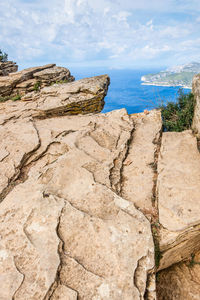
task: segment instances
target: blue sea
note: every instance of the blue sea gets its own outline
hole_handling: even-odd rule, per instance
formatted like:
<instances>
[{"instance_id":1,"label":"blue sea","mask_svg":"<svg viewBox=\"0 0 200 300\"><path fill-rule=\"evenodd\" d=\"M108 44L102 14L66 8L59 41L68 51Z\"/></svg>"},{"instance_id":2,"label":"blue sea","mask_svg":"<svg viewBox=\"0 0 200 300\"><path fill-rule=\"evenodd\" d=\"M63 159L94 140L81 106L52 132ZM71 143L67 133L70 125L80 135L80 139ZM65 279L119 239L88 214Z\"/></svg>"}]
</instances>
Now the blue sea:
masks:
<instances>
[{"instance_id":1,"label":"blue sea","mask_svg":"<svg viewBox=\"0 0 200 300\"><path fill-rule=\"evenodd\" d=\"M178 95L179 87L161 87L155 86L141 85L141 76L147 74L161 71L161 69L139 70L122 70L110 69L98 68L88 69L84 68L76 69L70 68L71 73L75 76L76 80L88 77L106 74L110 76L111 81L105 101L105 105L102 112L108 112L117 109L126 108L129 114L135 113L142 112L146 109L149 110L156 108L161 104L170 101L176 101ZM188 93L192 90L187 89L183 89L184 93Z\"/></svg>"}]
</instances>

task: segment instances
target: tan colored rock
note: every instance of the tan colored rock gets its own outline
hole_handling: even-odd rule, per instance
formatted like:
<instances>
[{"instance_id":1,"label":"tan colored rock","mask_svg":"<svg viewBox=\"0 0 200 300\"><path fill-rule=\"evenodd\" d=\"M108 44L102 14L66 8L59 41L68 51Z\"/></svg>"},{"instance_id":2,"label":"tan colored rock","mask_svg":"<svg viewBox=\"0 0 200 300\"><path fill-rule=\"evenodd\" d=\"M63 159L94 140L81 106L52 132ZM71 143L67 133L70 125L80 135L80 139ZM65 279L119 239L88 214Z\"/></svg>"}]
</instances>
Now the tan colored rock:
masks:
<instances>
[{"instance_id":1,"label":"tan colored rock","mask_svg":"<svg viewBox=\"0 0 200 300\"><path fill-rule=\"evenodd\" d=\"M192 127L197 136L200 137L200 74L193 76L192 88L192 92L194 96L195 100L195 107L193 121Z\"/></svg>"},{"instance_id":2,"label":"tan colored rock","mask_svg":"<svg viewBox=\"0 0 200 300\"><path fill-rule=\"evenodd\" d=\"M30 68L14 73L12 73L7 76L0 77L0 96L3 97L9 96L11 97L18 94L22 96L27 93L43 87L48 86L57 81L63 80L69 82L73 81L74 77L70 73L69 69L62 67L58 67L54 64L49 64L47 65Z\"/></svg>"},{"instance_id":3,"label":"tan colored rock","mask_svg":"<svg viewBox=\"0 0 200 300\"><path fill-rule=\"evenodd\" d=\"M18 68L18 67L15 62L9 61L5 61L7 62L0 62L0 76L5 76L9 75L9 73L17 72Z\"/></svg>"},{"instance_id":4,"label":"tan colored rock","mask_svg":"<svg viewBox=\"0 0 200 300\"><path fill-rule=\"evenodd\" d=\"M4 296L6 300L13 299L17 300L28 299L43 299L48 290L55 278L60 261L59 256L57 252L59 241L56 231L58 219L64 203L62 199L56 199L52 196L44 198L42 192L42 188L35 182L30 180L23 184L17 186L4 200L1 204L0 223L1 241L0 246L6 258L6 265L4 260L0 262L0 267L2 271L0 275L1 288L4 292ZM13 270L12 278L9 270L12 263ZM8 280L12 279L8 284ZM4 268L1 264L4 263ZM19 282L20 277L21 281Z\"/></svg>"},{"instance_id":5,"label":"tan colored rock","mask_svg":"<svg viewBox=\"0 0 200 300\"><path fill-rule=\"evenodd\" d=\"M157 286L157 299L160 300L177 300L175 299L184 300L199 300L200 296L200 253L197 253L194 257L189 260L185 262L182 262L160 272L159 271Z\"/></svg>"},{"instance_id":6,"label":"tan colored rock","mask_svg":"<svg viewBox=\"0 0 200 300\"><path fill-rule=\"evenodd\" d=\"M34 73L33 76L36 80L36 81L41 82L44 86L48 84L55 83L63 80L67 82L70 82L74 80L74 79L71 75L69 70L63 67L53 66L55 67L50 68Z\"/></svg>"},{"instance_id":7,"label":"tan colored rock","mask_svg":"<svg viewBox=\"0 0 200 300\"><path fill-rule=\"evenodd\" d=\"M84 114L100 112L104 105L104 97L106 96L109 83L109 78L106 74L101 76L87 78L70 83L58 84L45 88L41 89L41 91L37 93L33 92L28 94L22 98L25 101L8 101L0 105L0 124L5 124L9 119L28 118L48 118L56 116L69 115Z\"/></svg>"},{"instance_id":8,"label":"tan colored rock","mask_svg":"<svg viewBox=\"0 0 200 300\"><path fill-rule=\"evenodd\" d=\"M197 252L200 248L199 230L200 226L200 207L199 203L200 187L200 155L197 146L197 142L191 131L183 131L185 132L178 133L172 132L163 134L160 154L158 164L158 179L157 186L159 213L159 221L161 225L160 238L160 249L162 253L162 257L159 268L160 269L166 268L189 257L193 253Z\"/></svg>"},{"instance_id":9,"label":"tan colored rock","mask_svg":"<svg viewBox=\"0 0 200 300\"><path fill-rule=\"evenodd\" d=\"M20 169L30 157L32 152L36 151L40 146L40 142L38 134L35 128L33 123L29 120L20 120L17 122L10 122L4 126L0 126L0 138L1 142L0 157L0 202L10 183L16 179L20 174Z\"/></svg>"},{"instance_id":10,"label":"tan colored rock","mask_svg":"<svg viewBox=\"0 0 200 300\"><path fill-rule=\"evenodd\" d=\"M67 116L48 119L35 119L33 133L34 138L30 135L29 139L34 140L30 143L29 157L19 165L20 173L24 175L11 186L8 195L3 197L0 209L1 255L7 259L0 263L1 272L0 279L0 284L4 292L4 298L17 300L64 299L97 300L144 299L147 294L149 299L155 299L155 289L153 273L154 261L154 247L150 224L141 212L137 210L132 202L124 199L118 195L118 191L114 184L120 189L121 179L121 167L129 149L129 141L132 137L134 126L133 121L124 110L109 113L85 116ZM20 116L15 120L8 120L2 127L12 125L21 127L21 138L27 139L24 134L30 121L28 117L21 120ZM6 163L7 147L1 152L2 163ZM12 146L14 150L18 135L12 135ZM98 88L91 86L95 94ZM3 175L6 171L6 165L2 169ZM11 143L9 139L6 145ZM118 158L118 164L115 163ZM23 148L27 147L26 143Z\"/></svg>"},{"instance_id":11,"label":"tan colored rock","mask_svg":"<svg viewBox=\"0 0 200 300\"><path fill-rule=\"evenodd\" d=\"M128 154L124 162L123 173L123 185L121 193L122 197L134 203L138 207L147 215L151 217L154 213L154 203L153 194L156 166L155 158L158 147L162 126L161 116L160 111L153 110L146 114L147 113L136 114L131 117L135 126L135 129L133 133L133 137L130 142Z\"/></svg>"},{"instance_id":12,"label":"tan colored rock","mask_svg":"<svg viewBox=\"0 0 200 300\"><path fill-rule=\"evenodd\" d=\"M56 289L51 297L51 300L77 300L78 294L73 290L63 285L59 285Z\"/></svg>"}]
</instances>

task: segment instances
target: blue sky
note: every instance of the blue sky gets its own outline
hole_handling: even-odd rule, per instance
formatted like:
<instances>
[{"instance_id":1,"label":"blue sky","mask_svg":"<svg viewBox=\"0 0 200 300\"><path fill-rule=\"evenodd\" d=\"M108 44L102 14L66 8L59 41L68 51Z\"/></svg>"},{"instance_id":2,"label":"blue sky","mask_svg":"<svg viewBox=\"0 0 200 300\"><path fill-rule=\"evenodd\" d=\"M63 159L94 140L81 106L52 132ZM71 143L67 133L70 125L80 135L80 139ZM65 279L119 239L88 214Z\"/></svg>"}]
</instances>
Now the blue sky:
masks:
<instances>
[{"instance_id":1,"label":"blue sky","mask_svg":"<svg viewBox=\"0 0 200 300\"><path fill-rule=\"evenodd\" d=\"M0 0L0 49L8 53L10 59L16 61L22 67L37 65L54 62L58 65L81 67L93 67L104 66L114 68L144 68L175 65L195 61L200 61L200 0L194 0L114 0L9 0L5 1Z\"/></svg>"}]
</instances>

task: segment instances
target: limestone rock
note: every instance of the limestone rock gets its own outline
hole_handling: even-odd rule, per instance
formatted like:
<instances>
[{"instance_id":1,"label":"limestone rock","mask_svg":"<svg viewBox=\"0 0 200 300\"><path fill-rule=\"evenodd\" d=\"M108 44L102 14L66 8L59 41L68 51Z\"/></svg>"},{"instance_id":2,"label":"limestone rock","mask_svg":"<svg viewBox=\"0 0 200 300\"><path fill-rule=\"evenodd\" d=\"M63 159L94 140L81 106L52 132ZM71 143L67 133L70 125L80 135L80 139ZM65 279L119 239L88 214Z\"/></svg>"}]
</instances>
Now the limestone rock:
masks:
<instances>
[{"instance_id":1,"label":"limestone rock","mask_svg":"<svg viewBox=\"0 0 200 300\"><path fill-rule=\"evenodd\" d=\"M43 87L48 86L55 82L65 80L63 81L69 82L74 81L74 77L70 73L69 69L62 67L58 67L54 64L51 64L42 66L29 68L15 73L12 73L7 76L0 77L0 95L1 97L17 95L17 94L22 95L35 90L38 90Z\"/></svg>"},{"instance_id":2,"label":"limestone rock","mask_svg":"<svg viewBox=\"0 0 200 300\"><path fill-rule=\"evenodd\" d=\"M158 176L157 189L158 197L159 221L161 225L160 238L160 249L162 253L162 257L159 268L160 269L166 268L189 257L193 253L197 252L200 248L199 227L200 229L200 207L199 203L200 187L200 155L197 146L197 142L191 131L186 131L179 133L171 132L163 134L160 154L158 164Z\"/></svg>"},{"instance_id":3,"label":"limestone rock","mask_svg":"<svg viewBox=\"0 0 200 300\"><path fill-rule=\"evenodd\" d=\"M187 299L188 300L198 300L200 297L200 254L199 252L188 260L189 261L179 263L163 271L159 272L157 286L158 291L157 298L159 300L177 300L175 299L183 300Z\"/></svg>"},{"instance_id":4,"label":"limestone rock","mask_svg":"<svg viewBox=\"0 0 200 300\"><path fill-rule=\"evenodd\" d=\"M161 115L159 111L154 110L147 114L143 113L137 114L132 115L132 119L135 125L135 129L133 133L133 139L130 141L129 152L124 162L123 179L123 188L121 192L122 196L135 204L139 208L143 211L144 214L150 218L155 214L155 201L154 197L153 192L155 181L155 172L156 164L155 157L157 154L162 127Z\"/></svg>"},{"instance_id":5,"label":"limestone rock","mask_svg":"<svg viewBox=\"0 0 200 300\"><path fill-rule=\"evenodd\" d=\"M192 127L198 137L200 137L200 74L194 76L192 86L192 92L195 98L195 107L193 121Z\"/></svg>"},{"instance_id":6,"label":"limestone rock","mask_svg":"<svg viewBox=\"0 0 200 300\"><path fill-rule=\"evenodd\" d=\"M0 76L5 76L9 75L9 73L17 72L18 68L18 67L15 62L9 61L5 62L0 62Z\"/></svg>"},{"instance_id":7,"label":"limestone rock","mask_svg":"<svg viewBox=\"0 0 200 300\"><path fill-rule=\"evenodd\" d=\"M56 84L52 86L44 88L39 92L33 92L28 94L21 99L25 101L8 101L0 105L0 124L4 124L8 120L22 118L43 118L66 115L71 115L93 113L100 112L104 105L104 97L106 96L109 83L109 78L107 75L97 76L98 77L87 78L70 83Z\"/></svg>"},{"instance_id":8,"label":"limestone rock","mask_svg":"<svg viewBox=\"0 0 200 300\"><path fill-rule=\"evenodd\" d=\"M2 125L1 175L7 179L2 186L0 213L0 285L3 292L2 300L8 299L23 300L27 299L34 300L47 299L114 300L122 299L129 300L156 299L155 293L154 262L154 247L150 224L142 212L135 208L133 201L121 197L120 190L130 197L130 185L128 177L125 185L122 189L124 172L123 163L127 157L133 158L129 143L141 128L139 118L129 117L125 109L104 114L72 116L53 115L50 119L46 113L43 119L33 118L29 109L29 115L20 114L22 108L35 104L47 106L50 92L59 86L45 89L42 95L44 103L38 99L28 102L20 101L14 105L15 119L11 115L13 103L4 103L10 113ZM91 99L98 93L102 95L108 80L105 76L99 78L101 84L97 85L95 80L87 79L78 83L79 89L75 83L59 87L60 95L65 88L76 97L79 91L82 101L87 93L91 93ZM157 112L142 117L141 126L158 118ZM150 144L153 136L157 137L159 126L152 125ZM155 148L151 144L149 157L152 161ZM149 180L152 184L152 173L147 172L145 176L150 176ZM11 173L8 169L15 169ZM134 175L135 168L131 170Z\"/></svg>"}]
</instances>

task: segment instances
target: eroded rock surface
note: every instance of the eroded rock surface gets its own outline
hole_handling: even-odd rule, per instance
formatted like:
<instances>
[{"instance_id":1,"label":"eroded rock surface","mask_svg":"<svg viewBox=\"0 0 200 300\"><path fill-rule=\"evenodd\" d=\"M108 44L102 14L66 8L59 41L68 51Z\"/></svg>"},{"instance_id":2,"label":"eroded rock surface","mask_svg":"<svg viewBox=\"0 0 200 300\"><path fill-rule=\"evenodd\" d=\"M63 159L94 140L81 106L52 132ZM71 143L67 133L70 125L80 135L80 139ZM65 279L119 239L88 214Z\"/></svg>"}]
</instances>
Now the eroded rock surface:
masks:
<instances>
[{"instance_id":1,"label":"eroded rock surface","mask_svg":"<svg viewBox=\"0 0 200 300\"><path fill-rule=\"evenodd\" d=\"M0 62L0 76L6 76L10 74L10 73L17 72L18 68L18 67L16 63L11 61L6 61L8 62Z\"/></svg>"},{"instance_id":2,"label":"eroded rock surface","mask_svg":"<svg viewBox=\"0 0 200 300\"><path fill-rule=\"evenodd\" d=\"M160 249L162 253L162 257L159 268L162 269L188 258L193 253L197 252L200 248L199 230L200 228L200 207L199 203L200 187L200 155L197 146L197 141L190 130L179 133L171 132L163 134L160 154L158 164L158 176L157 189L158 195L159 221L162 227L160 233Z\"/></svg>"},{"instance_id":3,"label":"eroded rock surface","mask_svg":"<svg viewBox=\"0 0 200 300\"><path fill-rule=\"evenodd\" d=\"M10 100L5 102L0 105L0 126L11 120L29 118L42 119L66 115L72 115L93 113L101 111L104 105L104 101L110 81L109 77L105 75L83 79L70 83L56 84L50 87L43 88L40 92L35 92L29 93L20 100L15 102Z\"/></svg>"},{"instance_id":4,"label":"eroded rock surface","mask_svg":"<svg viewBox=\"0 0 200 300\"><path fill-rule=\"evenodd\" d=\"M129 152L124 162L123 177L123 188L121 192L122 196L135 204L144 214L150 218L156 213L155 208L154 189L156 165L156 157L160 141L162 128L162 124L160 112L155 110L147 114L143 113L137 114L132 115L131 117L135 125L135 129L133 133L133 137L130 143L129 148Z\"/></svg>"},{"instance_id":5,"label":"eroded rock surface","mask_svg":"<svg viewBox=\"0 0 200 300\"><path fill-rule=\"evenodd\" d=\"M188 300L198 300L200 297L200 253L198 252L188 260L185 262L178 263L171 267L166 270L159 272L157 286L158 291L157 298L159 300L174 300L178 299L183 300L187 299Z\"/></svg>"},{"instance_id":6,"label":"eroded rock surface","mask_svg":"<svg viewBox=\"0 0 200 300\"><path fill-rule=\"evenodd\" d=\"M133 165L132 173L136 173L133 159L134 137L140 136L137 131L142 132L145 140L145 127L151 121L160 120L160 112L152 112L148 115L129 117L125 109L104 114L71 116L59 116L60 108L62 103L63 113L67 102L64 98L64 94L71 95L70 103L79 103L88 97L93 100L95 96L104 97L108 82L108 76L102 76L95 79L87 79L67 85L45 88L41 93L41 98L35 95L31 101L8 102L1 105L1 150L0 155L1 179L0 230L1 234L0 249L0 281L2 292L2 300L77 299L91 300L146 299L155 299L154 246L150 223L142 212L134 206L140 195L140 190L135 190L132 200L129 179L124 180ZM147 156L145 163L151 171L149 164L154 161L154 154L161 124L152 126L147 133L150 146L146 148ZM148 193L153 192L153 172L143 172L144 179L149 176L147 189ZM51 97L51 93L55 93L55 87L60 98ZM139 154L136 138L135 145ZM53 114L46 113L52 110Z\"/></svg>"},{"instance_id":7,"label":"eroded rock surface","mask_svg":"<svg viewBox=\"0 0 200 300\"><path fill-rule=\"evenodd\" d=\"M200 74L194 76L192 84L192 92L195 98L195 107L193 121L192 127L198 138L200 138Z\"/></svg>"},{"instance_id":8,"label":"eroded rock surface","mask_svg":"<svg viewBox=\"0 0 200 300\"><path fill-rule=\"evenodd\" d=\"M49 64L47 65L41 66L25 69L21 71L9 74L6 73L4 76L0 77L0 96L2 97L18 95L22 96L27 93L35 90L36 91L44 87L60 81L70 82L74 81L74 77L70 73L69 69L62 67L58 67L54 64Z\"/></svg>"},{"instance_id":9,"label":"eroded rock surface","mask_svg":"<svg viewBox=\"0 0 200 300\"><path fill-rule=\"evenodd\" d=\"M104 75L68 83L57 84L27 93L18 102L8 101L0 104L0 137L1 141L0 158L0 282L0 300L66 300L120 300L156 300L155 271L154 255L155 255L160 278L157 284L158 300L199 299L199 259L200 241L199 237L200 221L199 197L200 193L200 156L197 145L197 140L192 131L188 130L181 133L162 133L161 115L157 110L129 116L125 109L103 114L95 114L101 111L109 83L109 76ZM28 89L22 85L30 80L42 81L46 85L58 75L61 81L66 71L54 65L49 65L44 68L34 68L20 75L27 80L16 84L17 88Z\"/></svg>"}]
</instances>

